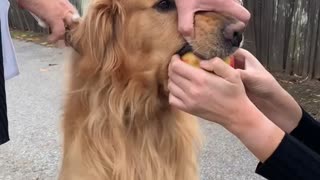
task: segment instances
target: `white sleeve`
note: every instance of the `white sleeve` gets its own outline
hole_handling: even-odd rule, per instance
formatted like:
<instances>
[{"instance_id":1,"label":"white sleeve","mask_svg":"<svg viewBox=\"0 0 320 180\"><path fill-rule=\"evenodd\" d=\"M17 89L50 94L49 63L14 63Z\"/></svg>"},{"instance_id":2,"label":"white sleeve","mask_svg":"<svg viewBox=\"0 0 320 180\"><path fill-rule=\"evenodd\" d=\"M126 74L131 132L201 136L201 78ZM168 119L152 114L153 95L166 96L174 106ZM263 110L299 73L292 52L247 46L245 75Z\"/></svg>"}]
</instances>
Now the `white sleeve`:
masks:
<instances>
[{"instance_id":1,"label":"white sleeve","mask_svg":"<svg viewBox=\"0 0 320 180\"><path fill-rule=\"evenodd\" d=\"M0 18L1 24L0 26L1 30L3 57L4 73L6 81L7 80L12 78L18 75L19 73L18 65L17 65L15 52L10 33L8 19L8 13L10 4L9 1L5 0L0 0Z\"/></svg>"}]
</instances>

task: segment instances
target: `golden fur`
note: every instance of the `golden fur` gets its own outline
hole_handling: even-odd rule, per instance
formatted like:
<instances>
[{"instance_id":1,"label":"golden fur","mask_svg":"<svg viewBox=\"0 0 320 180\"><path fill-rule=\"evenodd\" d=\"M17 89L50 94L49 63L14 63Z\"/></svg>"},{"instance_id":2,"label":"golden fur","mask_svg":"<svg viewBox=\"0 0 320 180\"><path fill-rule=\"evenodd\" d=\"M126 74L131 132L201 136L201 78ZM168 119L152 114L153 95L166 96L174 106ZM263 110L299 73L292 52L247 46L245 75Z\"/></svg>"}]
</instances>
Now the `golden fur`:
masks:
<instances>
[{"instance_id":1,"label":"golden fur","mask_svg":"<svg viewBox=\"0 0 320 180\"><path fill-rule=\"evenodd\" d=\"M171 56L181 49L185 42L177 30L177 14L175 9L165 12L160 12L154 8L155 0L93 0L85 17L72 33L71 41L77 52L73 53L71 65L69 71L70 75L64 110L63 123L63 158L59 180L198 180L198 169L197 158L201 142L201 138L198 125L195 118L172 107L168 104L167 75L167 69ZM227 48L223 46L220 35L221 29L228 18L214 13L203 13L196 16L196 41L190 43L199 51L225 53ZM209 49L199 42L211 45ZM205 38L212 38L209 43Z\"/></svg>"}]
</instances>

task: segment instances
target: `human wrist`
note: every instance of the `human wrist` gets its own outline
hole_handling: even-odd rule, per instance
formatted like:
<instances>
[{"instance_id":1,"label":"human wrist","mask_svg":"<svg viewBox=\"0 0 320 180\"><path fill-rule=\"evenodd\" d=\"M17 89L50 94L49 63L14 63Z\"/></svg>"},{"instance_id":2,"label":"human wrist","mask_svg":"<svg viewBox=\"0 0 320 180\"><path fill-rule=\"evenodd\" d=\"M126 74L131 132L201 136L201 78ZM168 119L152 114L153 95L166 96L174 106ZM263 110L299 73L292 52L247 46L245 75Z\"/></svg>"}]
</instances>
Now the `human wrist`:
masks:
<instances>
[{"instance_id":1,"label":"human wrist","mask_svg":"<svg viewBox=\"0 0 320 180\"><path fill-rule=\"evenodd\" d=\"M244 104L241 104L241 108L242 107L237 115L233 116L233 120L230 122L233 122L224 127L233 134L237 136L239 136L249 129L250 129L253 127L257 126L257 118L261 116L261 114L263 115L255 105L249 100L247 101L250 101Z\"/></svg>"},{"instance_id":2,"label":"human wrist","mask_svg":"<svg viewBox=\"0 0 320 180\"><path fill-rule=\"evenodd\" d=\"M237 137L259 160L263 162L267 160L273 153L277 148L281 142L285 134L283 130L282 130L268 119L268 118L255 107L248 107L246 111L245 109L242 117L239 117L239 122L241 118L242 123L238 123L237 125L227 127L227 129Z\"/></svg>"},{"instance_id":3,"label":"human wrist","mask_svg":"<svg viewBox=\"0 0 320 180\"><path fill-rule=\"evenodd\" d=\"M249 98L246 98L242 103L238 105L238 111L234 113L230 114L231 115L228 121L228 124L223 125L224 127L232 133L234 134L241 133L241 131L255 124L256 123L254 118L251 117L254 117L256 115L256 111L259 111L255 105L251 102Z\"/></svg>"},{"instance_id":4,"label":"human wrist","mask_svg":"<svg viewBox=\"0 0 320 180\"><path fill-rule=\"evenodd\" d=\"M302 116L302 112L301 108L297 102L295 100L285 89L281 88L278 88L273 94L273 95L268 98L267 98L260 100L258 104L256 104L259 109L272 121L277 125L283 130L288 133L289 133L298 126L299 123Z\"/></svg>"}]
</instances>

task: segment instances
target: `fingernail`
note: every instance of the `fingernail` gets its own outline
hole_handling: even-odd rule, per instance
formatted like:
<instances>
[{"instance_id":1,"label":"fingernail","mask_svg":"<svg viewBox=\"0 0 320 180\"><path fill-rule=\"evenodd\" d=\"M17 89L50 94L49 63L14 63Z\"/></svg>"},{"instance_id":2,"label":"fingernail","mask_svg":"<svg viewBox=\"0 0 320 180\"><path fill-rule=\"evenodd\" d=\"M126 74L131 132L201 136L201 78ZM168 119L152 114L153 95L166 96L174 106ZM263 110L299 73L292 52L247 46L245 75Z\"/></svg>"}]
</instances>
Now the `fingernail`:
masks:
<instances>
[{"instance_id":1,"label":"fingernail","mask_svg":"<svg viewBox=\"0 0 320 180\"><path fill-rule=\"evenodd\" d=\"M80 20L80 16L77 12L76 14L73 14L72 17L72 21L77 22L81 21Z\"/></svg>"},{"instance_id":2,"label":"fingernail","mask_svg":"<svg viewBox=\"0 0 320 180\"><path fill-rule=\"evenodd\" d=\"M184 37L188 44L189 42L189 45L192 41L192 37L191 36L188 36Z\"/></svg>"}]
</instances>

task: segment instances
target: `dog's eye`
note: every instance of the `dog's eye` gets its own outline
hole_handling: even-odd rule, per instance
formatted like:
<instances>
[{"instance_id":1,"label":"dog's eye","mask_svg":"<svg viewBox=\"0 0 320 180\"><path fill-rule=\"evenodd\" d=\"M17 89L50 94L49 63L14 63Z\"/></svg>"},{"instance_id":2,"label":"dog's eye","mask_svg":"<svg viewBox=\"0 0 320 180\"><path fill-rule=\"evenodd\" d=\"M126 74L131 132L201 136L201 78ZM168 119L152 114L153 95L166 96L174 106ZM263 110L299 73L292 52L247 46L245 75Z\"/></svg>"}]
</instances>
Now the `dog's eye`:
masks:
<instances>
[{"instance_id":1,"label":"dog's eye","mask_svg":"<svg viewBox=\"0 0 320 180\"><path fill-rule=\"evenodd\" d=\"M167 0L162 0L158 2L155 6L155 8L159 11L163 12L168 11L175 8L175 3L173 1Z\"/></svg>"}]
</instances>

